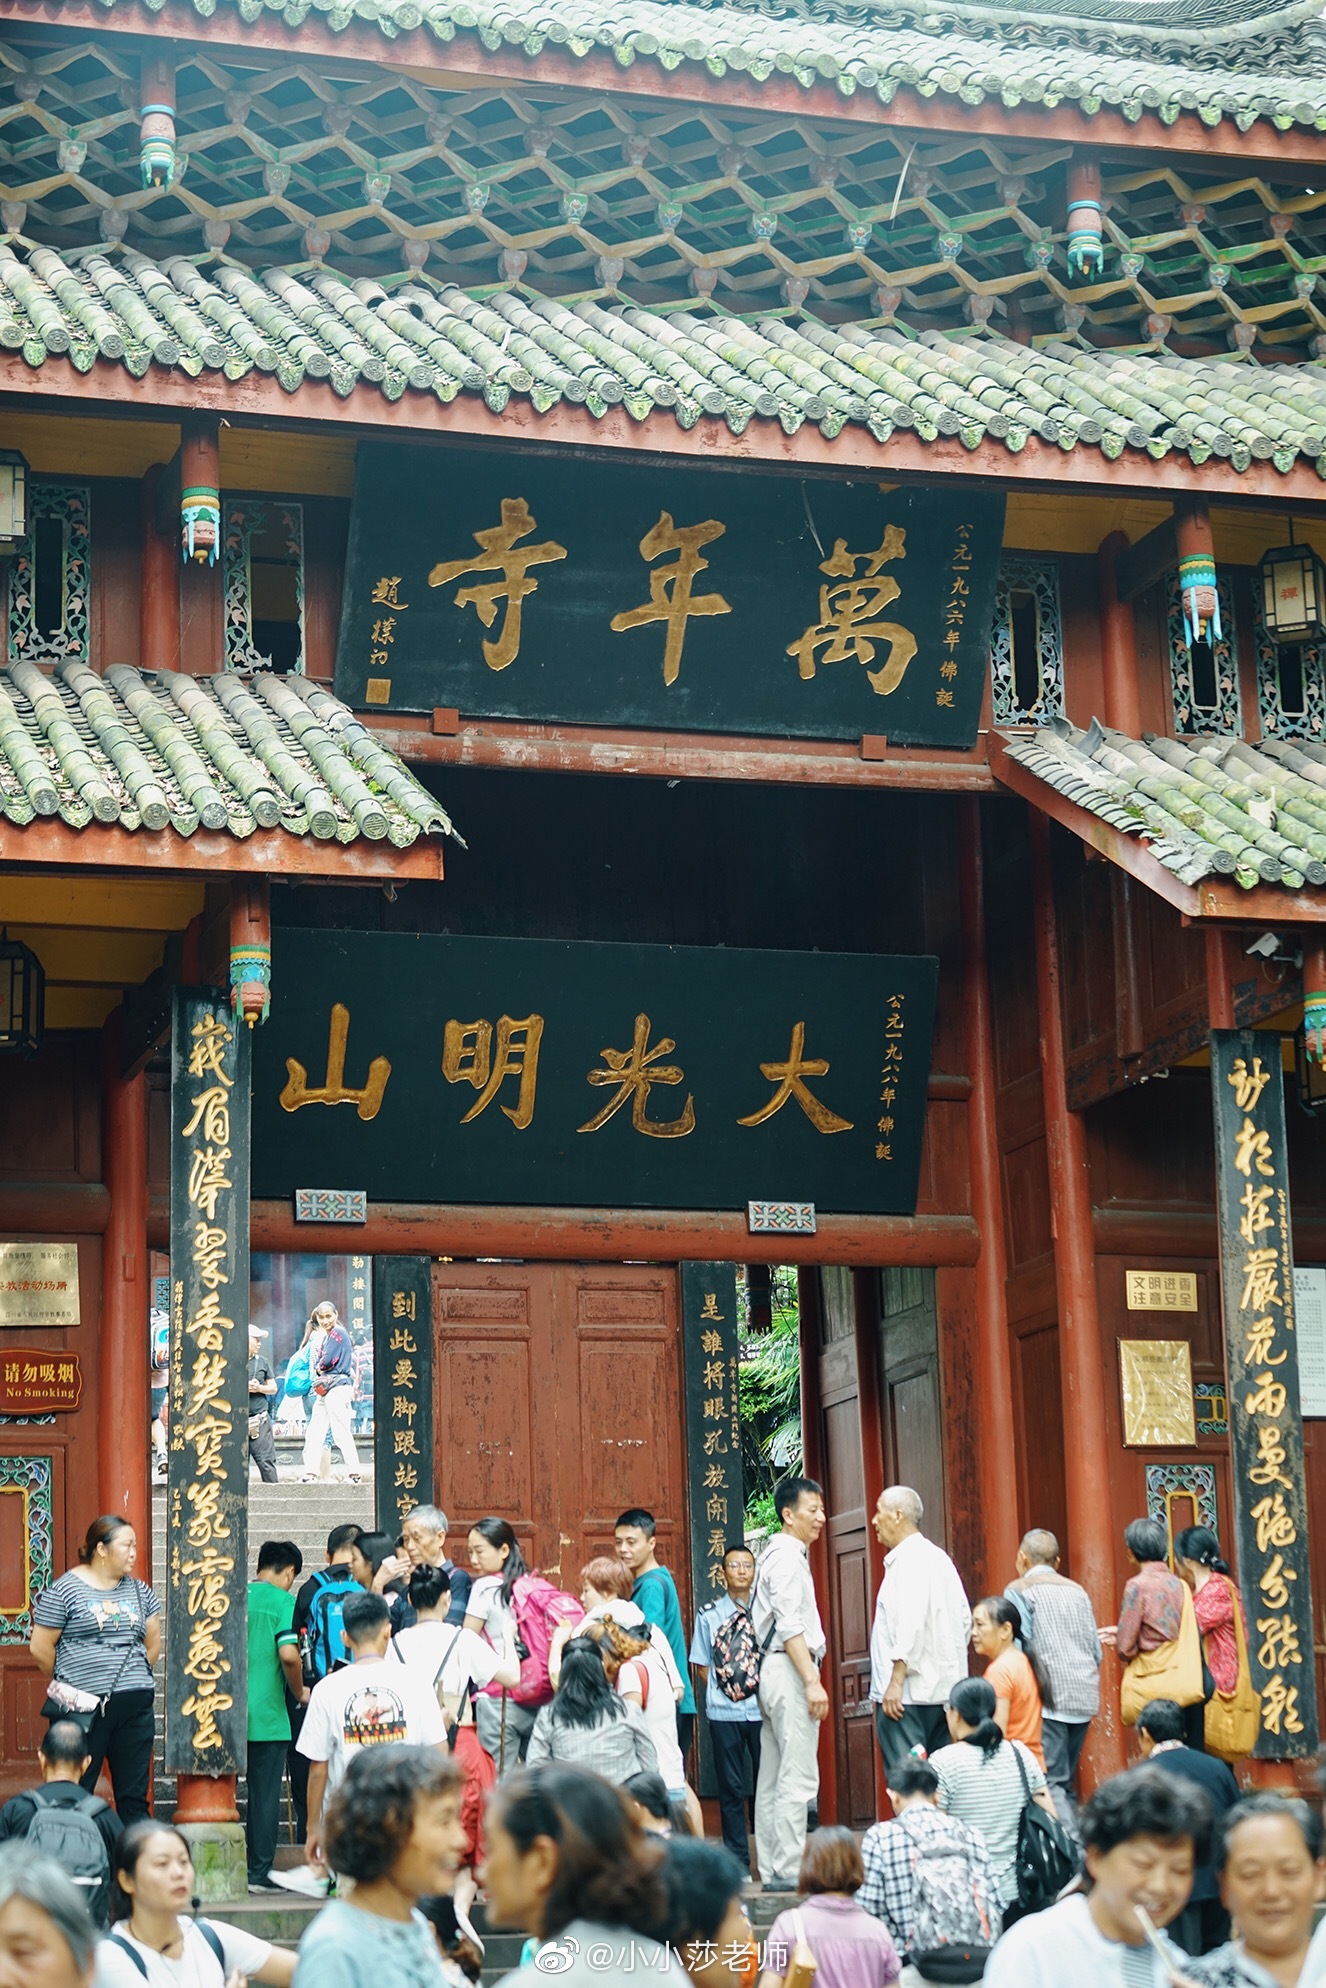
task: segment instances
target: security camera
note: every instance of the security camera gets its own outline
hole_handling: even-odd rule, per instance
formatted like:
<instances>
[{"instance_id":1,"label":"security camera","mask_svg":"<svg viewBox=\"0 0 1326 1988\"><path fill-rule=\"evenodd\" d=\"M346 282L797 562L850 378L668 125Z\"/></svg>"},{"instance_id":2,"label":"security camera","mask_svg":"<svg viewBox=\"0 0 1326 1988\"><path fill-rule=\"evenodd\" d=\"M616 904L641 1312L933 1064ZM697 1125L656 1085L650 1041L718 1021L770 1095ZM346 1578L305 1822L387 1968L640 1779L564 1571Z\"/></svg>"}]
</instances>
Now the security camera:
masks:
<instances>
[{"instance_id":1,"label":"security camera","mask_svg":"<svg viewBox=\"0 0 1326 1988\"><path fill-rule=\"evenodd\" d=\"M1246 956L1253 956L1269 959L1275 956L1281 943L1278 935L1272 931L1265 931L1246 948Z\"/></svg>"}]
</instances>

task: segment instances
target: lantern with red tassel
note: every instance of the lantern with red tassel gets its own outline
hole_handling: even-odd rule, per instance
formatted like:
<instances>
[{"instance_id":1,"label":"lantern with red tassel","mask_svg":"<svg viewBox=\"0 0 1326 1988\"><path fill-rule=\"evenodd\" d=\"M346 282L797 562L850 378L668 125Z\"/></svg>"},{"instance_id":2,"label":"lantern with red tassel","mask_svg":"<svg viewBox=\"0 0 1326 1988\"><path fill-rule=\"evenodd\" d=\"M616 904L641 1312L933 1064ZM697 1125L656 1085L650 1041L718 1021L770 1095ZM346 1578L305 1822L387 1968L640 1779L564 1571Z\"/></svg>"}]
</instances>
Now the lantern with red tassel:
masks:
<instances>
[{"instance_id":1,"label":"lantern with red tassel","mask_svg":"<svg viewBox=\"0 0 1326 1988\"><path fill-rule=\"evenodd\" d=\"M1209 513L1205 502L1193 501L1176 511L1176 526L1179 557L1179 584L1186 640L1190 649L1197 642L1219 641L1223 635Z\"/></svg>"},{"instance_id":2,"label":"lantern with red tassel","mask_svg":"<svg viewBox=\"0 0 1326 1988\"><path fill-rule=\"evenodd\" d=\"M230 972L232 1009L251 1028L269 1018L271 997L271 941L269 883L265 877L239 877L232 881L230 913Z\"/></svg>"},{"instance_id":3,"label":"lantern with red tassel","mask_svg":"<svg viewBox=\"0 0 1326 1988\"><path fill-rule=\"evenodd\" d=\"M177 165L176 140L176 91L174 63L167 57L150 56L144 58L141 69L140 169L144 188L157 187L169 189L174 181Z\"/></svg>"},{"instance_id":4,"label":"lantern with red tassel","mask_svg":"<svg viewBox=\"0 0 1326 1988\"><path fill-rule=\"evenodd\" d=\"M1100 168L1094 161L1075 159L1069 163L1067 179L1067 230L1066 259L1070 276L1085 279L1102 275L1104 258L1102 193Z\"/></svg>"}]
</instances>

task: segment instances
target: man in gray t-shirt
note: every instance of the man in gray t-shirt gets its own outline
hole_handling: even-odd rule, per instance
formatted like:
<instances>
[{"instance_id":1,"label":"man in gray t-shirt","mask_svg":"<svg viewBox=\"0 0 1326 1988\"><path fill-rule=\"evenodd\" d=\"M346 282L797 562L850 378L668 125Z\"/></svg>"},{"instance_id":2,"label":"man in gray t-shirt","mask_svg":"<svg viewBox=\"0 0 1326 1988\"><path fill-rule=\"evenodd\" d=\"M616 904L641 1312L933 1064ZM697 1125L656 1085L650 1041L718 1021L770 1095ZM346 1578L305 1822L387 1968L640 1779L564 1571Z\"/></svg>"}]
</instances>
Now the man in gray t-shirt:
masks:
<instances>
[{"instance_id":1,"label":"man in gray t-shirt","mask_svg":"<svg viewBox=\"0 0 1326 1988\"><path fill-rule=\"evenodd\" d=\"M273 1484L278 1481L273 1428L270 1411L272 1398L277 1393L277 1384L271 1364L262 1346L267 1333L250 1323L248 1330L248 1422L250 1459L256 1464L262 1481Z\"/></svg>"}]
</instances>

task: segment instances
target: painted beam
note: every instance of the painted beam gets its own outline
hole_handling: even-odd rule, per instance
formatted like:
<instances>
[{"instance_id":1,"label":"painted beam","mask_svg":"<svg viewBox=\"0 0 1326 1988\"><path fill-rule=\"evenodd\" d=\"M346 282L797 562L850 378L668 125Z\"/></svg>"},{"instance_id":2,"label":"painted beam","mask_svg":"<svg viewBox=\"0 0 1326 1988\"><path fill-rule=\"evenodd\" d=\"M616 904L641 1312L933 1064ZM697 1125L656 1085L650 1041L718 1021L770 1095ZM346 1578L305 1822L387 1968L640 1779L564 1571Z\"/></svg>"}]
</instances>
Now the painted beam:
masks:
<instances>
[{"instance_id":1,"label":"painted beam","mask_svg":"<svg viewBox=\"0 0 1326 1988\"><path fill-rule=\"evenodd\" d=\"M202 830L187 838L171 831L147 832L97 825L77 830L58 820L42 820L21 828L0 822L0 862L51 865L67 869L177 873L295 875L349 882L443 878L443 857L438 841L422 838L407 850L397 850L388 842L323 843L276 831L258 831L244 840Z\"/></svg>"},{"instance_id":2,"label":"painted beam","mask_svg":"<svg viewBox=\"0 0 1326 1988\"><path fill-rule=\"evenodd\" d=\"M481 767L600 774L632 774L646 777L968 793L995 792L997 785L986 763L985 734L969 754L891 747L880 760L862 758L861 742L796 741L624 730L606 727L537 725L499 721L462 721L456 732L434 736L425 718L387 717L365 712L359 714L376 736L408 764Z\"/></svg>"},{"instance_id":3,"label":"painted beam","mask_svg":"<svg viewBox=\"0 0 1326 1988\"><path fill-rule=\"evenodd\" d=\"M1150 112L1136 124L1107 108L1087 116L1072 106L1008 108L988 99L971 106L957 98L899 87L890 105L864 89L848 98L827 80L807 88L777 74L757 83L732 71L713 79L699 62L687 61L670 73L641 56L627 73L607 51L574 58L547 44L536 59L508 47L490 54L474 36L461 33L443 50L425 28L397 33L390 42L370 24L354 23L337 33L312 14L293 32L269 13L248 24L232 9L206 20L180 0L151 12L125 5L110 11L81 0L0 0L0 19L27 23L56 21L62 29L99 36L167 36L184 43L248 50L316 63L322 73L333 73L330 66L368 64L378 71L396 69L431 87L445 90L498 89L506 81L523 90L551 85L596 96L629 93L638 101L669 107L680 101L722 109L744 109L761 117L786 116L843 126L870 124L938 137L949 134L1072 144L1122 152L1134 164L1140 152L1231 159L1250 169L1256 160L1278 168L1326 162L1326 135L1298 128L1283 133L1261 118L1244 134L1228 118L1209 128L1194 111L1180 112L1171 126Z\"/></svg>"},{"instance_id":4,"label":"painted beam","mask_svg":"<svg viewBox=\"0 0 1326 1988\"><path fill-rule=\"evenodd\" d=\"M1197 467L1178 451L1156 463L1144 451L1127 449L1114 462L1085 444L1067 452L1033 435L1017 455L991 439L970 450L954 437L927 442L904 430L882 445L862 426L850 423L831 443L810 423L789 437L776 420L753 419L742 436L733 436L719 416L702 417L689 432L661 409L640 424L619 406L598 417L562 402L542 415L528 402L514 397L499 416L475 394L461 394L449 406L414 389L391 402L374 386L360 383L342 397L326 382L306 381L289 394L273 378L254 372L232 383L219 370L194 378L153 364L140 380L116 362L100 358L83 374L65 357L49 356L35 369L16 353L0 352L0 396L15 408L42 398L55 413L80 403L159 414L162 409L213 411L231 422L362 431L377 436L396 432L414 442L432 436L536 448L620 451L642 460L675 459L728 469L752 465L799 474L897 476L1079 492L1083 487L1154 498L1159 493L1272 502L1283 510L1326 505L1326 488L1313 467L1300 463L1284 475L1267 462L1254 462L1241 474L1221 459Z\"/></svg>"}]
</instances>

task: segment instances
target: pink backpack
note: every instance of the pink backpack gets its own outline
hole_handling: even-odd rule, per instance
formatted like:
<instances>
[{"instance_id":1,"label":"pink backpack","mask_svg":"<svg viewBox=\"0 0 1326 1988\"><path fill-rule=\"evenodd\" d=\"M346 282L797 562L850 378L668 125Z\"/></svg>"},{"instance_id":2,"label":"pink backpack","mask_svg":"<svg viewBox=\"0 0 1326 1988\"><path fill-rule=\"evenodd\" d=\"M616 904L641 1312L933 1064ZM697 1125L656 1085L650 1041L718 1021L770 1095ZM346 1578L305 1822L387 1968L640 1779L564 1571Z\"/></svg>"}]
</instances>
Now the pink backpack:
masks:
<instances>
[{"instance_id":1,"label":"pink backpack","mask_svg":"<svg viewBox=\"0 0 1326 1988\"><path fill-rule=\"evenodd\" d=\"M536 1573L519 1576L512 1587L512 1605L519 1641L524 1650L520 1667L520 1683L509 1693L514 1702L534 1709L549 1703L554 1695L549 1674L549 1652L553 1635L563 1622L578 1623L585 1617L581 1602L569 1593L559 1590L542 1575Z\"/></svg>"}]
</instances>

